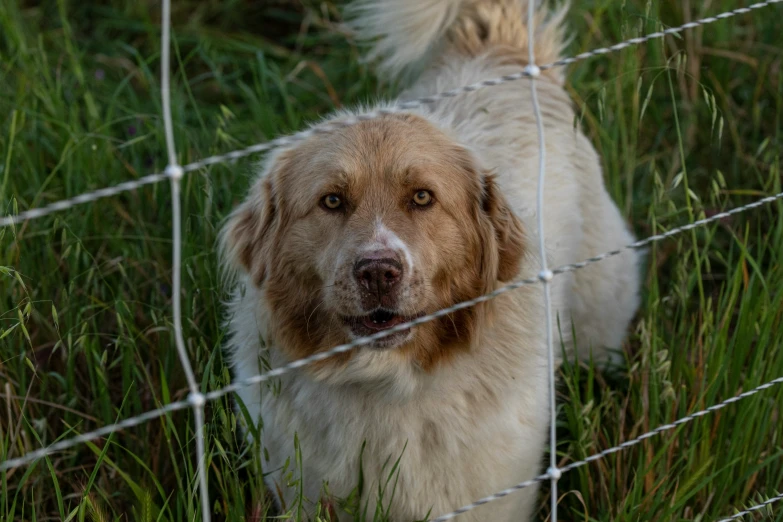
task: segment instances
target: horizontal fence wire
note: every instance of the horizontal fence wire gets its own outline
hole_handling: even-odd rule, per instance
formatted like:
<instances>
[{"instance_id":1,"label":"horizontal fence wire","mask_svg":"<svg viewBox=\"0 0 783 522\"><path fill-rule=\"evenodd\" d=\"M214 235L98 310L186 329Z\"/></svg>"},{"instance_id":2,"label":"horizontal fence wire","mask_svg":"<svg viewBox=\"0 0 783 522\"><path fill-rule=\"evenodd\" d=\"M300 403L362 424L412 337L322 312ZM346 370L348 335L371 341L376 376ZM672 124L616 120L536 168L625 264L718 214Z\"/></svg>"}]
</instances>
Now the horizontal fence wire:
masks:
<instances>
[{"instance_id":1,"label":"horizontal fence wire","mask_svg":"<svg viewBox=\"0 0 783 522\"><path fill-rule=\"evenodd\" d=\"M717 522L729 522L735 520L741 519L747 515L753 514L767 507L776 502L783 500L783 493L767 499L767 500L741 511L734 515L720 520Z\"/></svg>"},{"instance_id":2,"label":"horizontal fence wire","mask_svg":"<svg viewBox=\"0 0 783 522\"><path fill-rule=\"evenodd\" d=\"M610 455L636 445L645 440L710 414L777 385L783 384L783 375L731 398L656 428L637 437L592 455L582 460L574 462L554 471L559 475L593 462L600 460ZM444 522L473 509L494 501L543 481L551 479L552 470L527 481L519 483L504 490L483 498L452 512L431 520L430 522Z\"/></svg>"},{"instance_id":3,"label":"horizontal fence wire","mask_svg":"<svg viewBox=\"0 0 783 522\"><path fill-rule=\"evenodd\" d=\"M28 453L21 457L0 462L0 471L27 465L39 459L52 454L124 429L136 426L163 416L168 413L193 407L191 399L169 403L162 407L128 419L74 437ZM778 385L783 384L783 375L726 400L645 433L635 438L590 456L585 459L571 463L559 469L560 473L565 473L640 443L645 440L705 416ZM550 473L545 473L527 481L515 485L456 510L433 519L429 522L445 522L461 514L535 484L550 479ZM203 395L209 400L221 397L227 393L217 394L213 393ZM780 499L776 497L765 503L767 505ZM762 508L761 506L747 510L751 512ZM266 372L266 380L271 379L270 372Z\"/></svg>"},{"instance_id":4,"label":"horizontal fence wire","mask_svg":"<svg viewBox=\"0 0 783 522\"><path fill-rule=\"evenodd\" d=\"M50 454L125 428L132 427L170 412L187 408L203 399L211 401L249 386L267 381L308 365L371 343L400 331L426 323L460 310L491 300L510 291L542 282L540 276L521 280L502 286L492 292L421 317L366 337L361 337L323 352L291 362L280 367L246 379L236 381L222 388L202 394L189 396L188 400L174 402L140 416L142 420L138 422L131 418L64 441L57 442L48 447L28 453L21 457L0 462L0 470L21 466L39 458ZM684 232L769 203L783 199L783 192L764 198L747 205L716 214L712 216L627 245L623 248L601 254L577 263L563 265L551 270L553 276L581 269L630 249L641 249L651 244Z\"/></svg>"},{"instance_id":5,"label":"horizontal fence wire","mask_svg":"<svg viewBox=\"0 0 783 522\"><path fill-rule=\"evenodd\" d=\"M213 165L236 160L250 155L267 151L275 148L289 146L315 135L329 132L365 121L418 108L441 100L530 77L530 70L524 68L520 72L479 82L459 88L395 104L391 106L337 121L326 122L295 134L278 138L227 153L208 157L182 166L183 172L188 173ZM170 175L164 172L148 175L135 180L88 192L41 207L27 210L14 215L8 215L0 218L0 228L25 221L38 218L85 203L112 196L167 179ZM539 70L546 70L614 52L652 40L679 33L692 28L709 24L765 7L783 2L783 0L768 0L747 6L643 36L629 39L608 47L600 48L539 66Z\"/></svg>"},{"instance_id":6,"label":"horizontal fence wire","mask_svg":"<svg viewBox=\"0 0 783 522\"><path fill-rule=\"evenodd\" d=\"M768 0L639 37L536 67L531 56L530 66L517 73L483 81L433 95L399 103L379 110L314 126L308 130L224 154L209 157L180 167L176 162L170 108L168 104L168 36L170 27L167 15L171 0L163 0L162 91L169 166L166 171L82 194L47 205L0 218L0 227L12 225L168 179L172 180L172 206L179 209L179 182L183 174L213 165L242 158L252 154L290 145L314 135L328 132L386 115L407 111L448 98L525 78L533 80L541 71L621 50L639 44L782 2L783 0ZM206 401L218 399L243 387L263 382L307 365L370 343L384 337L494 298L504 293L527 285L542 283L546 286L554 275L577 270L631 249L637 249L674 235L780 199L780 193L647 238L574 264L565 265L549 271L544 264L539 277L517 281L478 298L455 305L371 336L358 339L332 349L205 394L198 393L187 355L181 362L186 372L191 390L188 400L173 402L155 410L61 441L19 457L0 462L0 470L19 467L51 454L126 428L138 425L177 410L192 408L195 414L198 451L198 469L203 519L209 521L209 504L204 467L206 463L203 435L203 408ZM725 407L783 382L782 376L732 398L657 428L629 441L558 469L553 463L545 474L479 500L432 521L442 522L544 480L551 480L554 489L561 474L632 446L642 441ZM783 495L778 495L722 521L735 520L783 499ZM175 269L179 265L181 238L175 225L173 232ZM181 341L181 323L176 295L174 328L178 349ZM543 184L543 151L540 155L539 186ZM543 134L539 128L539 145L543 148ZM556 494L553 489L553 512L556 508ZM553 457L555 448L549 448Z\"/></svg>"}]
</instances>

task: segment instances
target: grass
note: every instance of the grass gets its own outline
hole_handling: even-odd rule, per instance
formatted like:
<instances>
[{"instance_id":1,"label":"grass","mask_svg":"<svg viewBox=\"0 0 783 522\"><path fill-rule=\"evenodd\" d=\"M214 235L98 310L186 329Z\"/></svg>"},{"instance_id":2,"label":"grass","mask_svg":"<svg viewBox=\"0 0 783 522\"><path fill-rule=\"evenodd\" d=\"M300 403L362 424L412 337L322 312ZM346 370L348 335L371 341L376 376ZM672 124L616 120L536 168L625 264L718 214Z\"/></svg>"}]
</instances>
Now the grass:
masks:
<instances>
[{"instance_id":1,"label":"grass","mask_svg":"<svg viewBox=\"0 0 783 522\"><path fill-rule=\"evenodd\" d=\"M0 230L0 461L184 397L187 392L171 334L171 219L168 183L162 183ZM602 156L607 186L641 238L781 190L781 149L783 145L783 43L778 6L571 66L568 85L583 126ZM583 364L561 369L558 459L565 465L783 374L783 205L776 203L651 246L642 305L626 347L629 372L606 376ZM4 0L0 13L0 199L4 215L161 170L166 160L159 97L159 4L146 0L85 2ZM181 164L292 132L335 107L393 93L358 61L358 50L338 26L339 10L331 2L175 0L172 103ZM559 519L579 521L653 521L714 520L783 490L783 385L563 476ZM0 474L0 520L197 520L200 516L194 465L195 442L190 411L182 411ZM245 191L255 157L189 174L183 181L185 341L203 390L215 389L230 382L222 352L221 296L214 246L219 222ZM206 408L209 482L214 520L269 520L257 456L242 444L229 396ZM736 7L734 0L667 2L586 0L572 8L569 22L575 31L570 54ZM782 506L745 519L783 521ZM542 489L539 519L547 519L547 489Z\"/></svg>"}]
</instances>

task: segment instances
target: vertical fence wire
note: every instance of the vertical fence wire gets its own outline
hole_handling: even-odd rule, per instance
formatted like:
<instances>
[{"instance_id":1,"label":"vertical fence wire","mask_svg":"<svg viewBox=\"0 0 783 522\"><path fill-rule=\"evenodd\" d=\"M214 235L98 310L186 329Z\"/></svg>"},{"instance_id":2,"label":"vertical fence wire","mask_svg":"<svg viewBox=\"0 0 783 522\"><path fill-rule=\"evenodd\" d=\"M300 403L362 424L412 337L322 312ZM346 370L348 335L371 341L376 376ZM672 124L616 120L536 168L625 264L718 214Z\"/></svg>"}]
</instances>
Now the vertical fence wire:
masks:
<instances>
[{"instance_id":1,"label":"vertical fence wire","mask_svg":"<svg viewBox=\"0 0 783 522\"><path fill-rule=\"evenodd\" d=\"M528 0L527 24L528 28L528 64L526 68L529 74L532 104L536 122L538 142L538 177L537 200L537 223L541 269L539 277L543 284L547 353L550 419L550 463L547 473L550 479L551 495L550 521L557 522L557 500L558 496L557 483L560 476L560 472L557 467L556 446L556 401L552 311L551 300L551 281L554 275L547 265L544 223L544 195L546 156L543 120L537 93L536 78L540 75L541 69L536 65L535 56L535 44L536 0Z\"/></svg>"},{"instance_id":2,"label":"vertical fence wire","mask_svg":"<svg viewBox=\"0 0 783 522\"><path fill-rule=\"evenodd\" d=\"M161 66L161 95L165 135L168 158L166 173L171 179L172 228L172 292L173 326L176 347L181 364L186 376L190 393L188 399L194 414L195 433L197 450L197 468L202 516L202 522L210 522L210 506L206 473L206 456L204 434L205 429L204 410L206 399L200 392L191 363L188 356L183 336L181 302L181 260L182 254L181 219L181 180L184 174L183 168L178 164L174 139L173 124L170 97L170 52L171 0L162 0Z\"/></svg>"}]
</instances>

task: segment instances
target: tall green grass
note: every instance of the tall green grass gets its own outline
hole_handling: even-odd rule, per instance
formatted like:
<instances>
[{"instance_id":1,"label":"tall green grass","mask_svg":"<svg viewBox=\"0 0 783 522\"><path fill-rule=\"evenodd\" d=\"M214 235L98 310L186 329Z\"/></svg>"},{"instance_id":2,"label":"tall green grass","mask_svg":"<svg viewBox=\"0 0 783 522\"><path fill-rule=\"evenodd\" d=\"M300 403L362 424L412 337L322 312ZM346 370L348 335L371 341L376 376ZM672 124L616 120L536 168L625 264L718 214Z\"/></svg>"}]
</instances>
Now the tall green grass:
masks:
<instances>
[{"instance_id":1,"label":"tall green grass","mask_svg":"<svg viewBox=\"0 0 783 522\"><path fill-rule=\"evenodd\" d=\"M0 460L185 397L187 390L171 337L170 187L165 182L0 230ZM608 188L641 237L780 191L783 101L783 39L778 6L571 66L568 85L582 125L601 154ZM783 207L779 202L654 245L648 252L643 304L625 348L629 371L603 375L586 365L566 366L561 370L558 460L565 465L783 374ZM161 170L166 161L159 97L160 6L154 2L90 2L3 0L0 13L0 201L4 215ZM180 164L289 133L334 108L393 93L390 87L378 84L339 25L339 7L330 2L175 0L172 102ZM710 521L783 490L783 387L777 387L562 477L560 520ZM0 520L193 520L199 517L191 412L182 411L0 474ZM228 384L230 377L222 352L221 297L214 247L219 221L243 195L256 157L195 172L183 179L183 296L186 343L203 391ZM258 451L243 444L230 396L207 406L208 473L215 520L270 520ZM572 54L736 7L732 0L667 2L587 0L571 8ZM546 520L548 511L544 487L539 517ZM766 519L783 521L783 505Z\"/></svg>"}]
</instances>

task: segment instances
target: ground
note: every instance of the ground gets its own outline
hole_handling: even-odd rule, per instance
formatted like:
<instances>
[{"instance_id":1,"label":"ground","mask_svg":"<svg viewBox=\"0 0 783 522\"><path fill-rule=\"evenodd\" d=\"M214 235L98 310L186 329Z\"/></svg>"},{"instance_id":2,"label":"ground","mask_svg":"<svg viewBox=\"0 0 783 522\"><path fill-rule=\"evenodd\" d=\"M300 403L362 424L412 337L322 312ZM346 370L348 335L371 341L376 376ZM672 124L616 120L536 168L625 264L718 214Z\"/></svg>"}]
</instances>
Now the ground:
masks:
<instances>
[{"instance_id":1,"label":"ground","mask_svg":"<svg viewBox=\"0 0 783 522\"><path fill-rule=\"evenodd\" d=\"M187 389L171 336L171 216L169 183L161 183L0 230L0 461L184 397ZM783 143L783 6L772 7L570 66L568 85L583 127L601 154L608 188L640 238L781 191L781 147ZM624 348L629 369L607 375L584 365L563 368L558 393L558 460L563 466L783 374L783 204L777 202L658 243L648 249L643 304ZM159 94L160 4L149 0L84 2L8 0L0 13L0 214L12 213L162 170L166 160ZM179 159L182 164L287 134L334 108L393 93L397 86L380 84L339 25L339 6L327 1L174 0L173 108ZM559 520L628 521L714 520L783 490L783 386L779 386L597 462L562 475ZM190 411L182 411L0 474L0 520L195 520L201 518L194 471L195 444ZM257 156L192 172L183 181L184 245L183 294L185 341L203 390L213 390L230 382L222 352L221 290L214 243L221 219L242 196ZM252 449L242 446L229 396L206 407L209 473L213 520L266 520L264 490ZM736 0L689 1L587 0L573 3L570 55L737 7ZM547 488L542 489L540 519L548 517ZM765 520L783 520L781 504Z\"/></svg>"}]
</instances>

